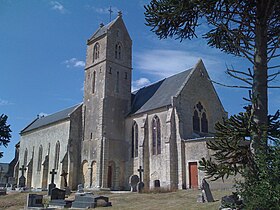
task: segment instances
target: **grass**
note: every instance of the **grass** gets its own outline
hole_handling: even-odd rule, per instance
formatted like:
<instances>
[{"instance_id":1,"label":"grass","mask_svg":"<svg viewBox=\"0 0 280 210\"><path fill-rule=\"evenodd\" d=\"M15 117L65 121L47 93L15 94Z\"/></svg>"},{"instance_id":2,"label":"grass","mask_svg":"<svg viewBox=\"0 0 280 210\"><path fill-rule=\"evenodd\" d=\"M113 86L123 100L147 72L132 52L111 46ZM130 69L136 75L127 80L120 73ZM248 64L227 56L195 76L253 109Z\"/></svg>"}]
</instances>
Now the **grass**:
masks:
<instances>
[{"instance_id":1,"label":"grass","mask_svg":"<svg viewBox=\"0 0 280 210\"><path fill-rule=\"evenodd\" d=\"M113 210L135 210L139 209L152 210L166 210L164 209L173 210L217 210L220 205L220 200L222 196L231 194L231 191L222 191L218 190L212 191L213 196L216 201L211 203L196 203L197 195L201 192L197 190L181 190L175 192L153 193L152 192L139 194L137 193L115 193L101 192L97 193L109 197L109 199L112 203L112 207L108 207L108 209ZM5 196L0 196L0 210L17 210L24 209L28 193L12 193ZM73 197L74 193L70 196ZM46 194L42 192L41 194ZM104 207L100 207L100 209Z\"/></svg>"}]
</instances>

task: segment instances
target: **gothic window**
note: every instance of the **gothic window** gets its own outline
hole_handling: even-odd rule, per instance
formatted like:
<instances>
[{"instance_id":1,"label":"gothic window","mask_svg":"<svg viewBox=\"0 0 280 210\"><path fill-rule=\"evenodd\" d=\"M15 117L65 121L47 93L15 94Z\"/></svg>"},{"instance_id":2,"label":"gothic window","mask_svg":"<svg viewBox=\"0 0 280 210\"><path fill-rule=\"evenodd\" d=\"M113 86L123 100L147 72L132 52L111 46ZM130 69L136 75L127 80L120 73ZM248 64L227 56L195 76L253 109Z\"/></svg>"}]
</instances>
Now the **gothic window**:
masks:
<instances>
[{"instance_id":1,"label":"gothic window","mask_svg":"<svg viewBox=\"0 0 280 210\"><path fill-rule=\"evenodd\" d=\"M200 101L194 106L193 123L193 130L197 132L209 133L208 132L208 122L205 108L203 106Z\"/></svg>"},{"instance_id":2,"label":"gothic window","mask_svg":"<svg viewBox=\"0 0 280 210\"><path fill-rule=\"evenodd\" d=\"M117 72L116 84L115 88L115 92L118 93L119 93L119 72Z\"/></svg>"},{"instance_id":3,"label":"gothic window","mask_svg":"<svg viewBox=\"0 0 280 210\"><path fill-rule=\"evenodd\" d=\"M128 74L129 73L125 72L125 79L128 79Z\"/></svg>"},{"instance_id":4,"label":"gothic window","mask_svg":"<svg viewBox=\"0 0 280 210\"><path fill-rule=\"evenodd\" d=\"M92 93L96 92L95 91L96 75L96 73L94 70L93 74L92 83Z\"/></svg>"},{"instance_id":5,"label":"gothic window","mask_svg":"<svg viewBox=\"0 0 280 210\"><path fill-rule=\"evenodd\" d=\"M93 62L99 58L100 48L99 42L98 44L97 42L94 46L93 55Z\"/></svg>"},{"instance_id":6,"label":"gothic window","mask_svg":"<svg viewBox=\"0 0 280 210\"><path fill-rule=\"evenodd\" d=\"M133 159L134 157L138 157L138 126L136 122L134 122L132 129L132 155Z\"/></svg>"},{"instance_id":7,"label":"gothic window","mask_svg":"<svg viewBox=\"0 0 280 210\"><path fill-rule=\"evenodd\" d=\"M42 145L40 145L38 155L38 160L37 171L41 171L42 159L43 148Z\"/></svg>"},{"instance_id":8,"label":"gothic window","mask_svg":"<svg viewBox=\"0 0 280 210\"><path fill-rule=\"evenodd\" d=\"M200 122L197 110L194 110L193 121L193 129L194 131L198 131L199 133L200 129Z\"/></svg>"},{"instance_id":9,"label":"gothic window","mask_svg":"<svg viewBox=\"0 0 280 210\"><path fill-rule=\"evenodd\" d=\"M59 140L56 144L55 151L54 166L54 167L57 171L59 164L59 159L60 149L60 145Z\"/></svg>"},{"instance_id":10,"label":"gothic window","mask_svg":"<svg viewBox=\"0 0 280 210\"><path fill-rule=\"evenodd\" d=\"M155 116L152 121L152 154L155 155L157 154L161 154L161 134L160 121L158 117L156 116Z\"/></svg>"},{"instance_id":11,"label":"gothic window","mask_svg":"<svg viewBox=\"0 0 280 210\"><path fill-rule=\"evenodd\" d=\"M206 114L207 113L203 112L201 120L201 131L205 133L208 133L208 123L207 119Z\"/></svg>"},{"instance_id":12,"label":"gothic window","mask_svg":"<svg viewBox=\"0 0 280 210\"><path fill-rule=\"evenodd\" d=\"M115 45L115 59L121 59L122 53L122 48L120 43L119 43Z\"/></svg>"},{"instance_id":13,"label":"gothic window","mask_svg":"<svg viewBox=\"0 0 280 210\"><path fill-rule=\"evenodd\" d=\"M26 168L27 164L28 150L26 149L24 153L24 160L23 164Z\"/></svg>"}]
</instances>

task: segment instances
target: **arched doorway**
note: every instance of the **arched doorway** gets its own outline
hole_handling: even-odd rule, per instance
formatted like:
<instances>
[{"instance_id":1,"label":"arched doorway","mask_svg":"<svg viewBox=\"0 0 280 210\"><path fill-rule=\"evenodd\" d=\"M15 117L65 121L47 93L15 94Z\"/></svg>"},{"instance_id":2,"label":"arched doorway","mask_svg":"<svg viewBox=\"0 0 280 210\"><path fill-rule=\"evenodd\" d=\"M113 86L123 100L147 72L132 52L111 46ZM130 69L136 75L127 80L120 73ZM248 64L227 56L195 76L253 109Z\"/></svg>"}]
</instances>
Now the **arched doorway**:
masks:
<instances>
[{"instance_id":1,"label":"arched doorway","mask_svg":"<svg viewBox=\"0 0 280 210\"><path fill-rule=\"evenodd\" d=\"M91 187L96 187L97 185L97 166L96 161L93 161L91 165Z\"/></svg>"},{"instance_id":2,"label":"arched doorway","mask_svg":"<svg viewBox=\"0 0 280 210\"><path fill-rule=\"evenodd\" d=\"M115 179L114 181L115 173L115 165L114 161L110 161L108 165L108 169L107 182L107 187L113 189L114 187L114 183Z\"/></svg>"},{"instance_id":3,"label":"arched doorway","mask_svg":"<svg viewBox=\"0 0 280 210\"><path fill-rule=\"evenodd\" d=\"M89 187L90 185L90 174L88 168L89 170L89 165L87 160L84 160L82 164L82 171L83 175L84 187Z\"/></svg>"}]
</instances>

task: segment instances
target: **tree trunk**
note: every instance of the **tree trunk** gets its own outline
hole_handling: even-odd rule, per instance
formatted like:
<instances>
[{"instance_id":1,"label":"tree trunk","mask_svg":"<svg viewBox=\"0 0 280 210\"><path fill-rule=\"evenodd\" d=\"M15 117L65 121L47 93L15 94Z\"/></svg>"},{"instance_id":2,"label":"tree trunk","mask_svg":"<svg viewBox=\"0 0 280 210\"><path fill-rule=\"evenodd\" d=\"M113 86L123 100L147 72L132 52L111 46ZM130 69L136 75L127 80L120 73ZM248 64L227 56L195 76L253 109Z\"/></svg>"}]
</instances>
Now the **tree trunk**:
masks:
<instances>
[{"instance_id":1,"label":"tree trunk","mask_svg":"<svg viewBox=\"0 0 280 210\"><path fill-rule=\"evenodd\" d=\"M252 142L251 147L253 150L253 154L255 154L262 143L267 143L267 134L266 130L267 126L268 105L267 82L268 69L267 64L267 33L268 29L267 22L267 5L261 0L257 2L256 18L255 31L255 44L254 63L254 67L253 92L252 102L253 110L252 108L253 115L253 119L256 124L256 130L253 130L252 135Z\"/></svg>"}]
</instances>

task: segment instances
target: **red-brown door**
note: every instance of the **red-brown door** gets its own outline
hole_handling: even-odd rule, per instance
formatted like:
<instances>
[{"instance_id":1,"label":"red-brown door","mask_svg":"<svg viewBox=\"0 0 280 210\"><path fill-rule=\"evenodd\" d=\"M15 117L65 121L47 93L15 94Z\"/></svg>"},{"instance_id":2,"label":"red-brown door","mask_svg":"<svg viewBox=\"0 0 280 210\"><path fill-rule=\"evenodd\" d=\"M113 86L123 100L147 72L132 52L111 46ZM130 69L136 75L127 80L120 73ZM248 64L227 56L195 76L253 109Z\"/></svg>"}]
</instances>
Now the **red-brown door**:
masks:
<instances>
[{"instance_id":1,"label":"red-brown door","mask_svg":"<svg viewBox=\"0 0 280 210\"><path fill-rule=\"evenodd\" d=\"M190 188L192 188L197 189L198 187L198 175L197 162L190 162L189 165L189 178Z\"/></svg>"}]
</instances>

